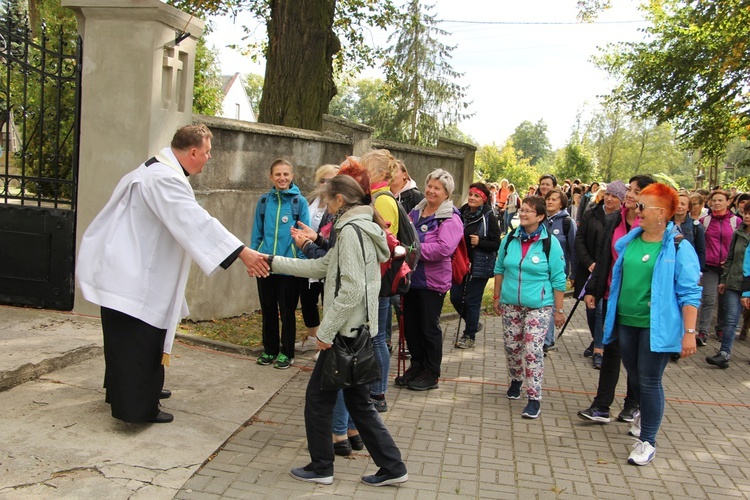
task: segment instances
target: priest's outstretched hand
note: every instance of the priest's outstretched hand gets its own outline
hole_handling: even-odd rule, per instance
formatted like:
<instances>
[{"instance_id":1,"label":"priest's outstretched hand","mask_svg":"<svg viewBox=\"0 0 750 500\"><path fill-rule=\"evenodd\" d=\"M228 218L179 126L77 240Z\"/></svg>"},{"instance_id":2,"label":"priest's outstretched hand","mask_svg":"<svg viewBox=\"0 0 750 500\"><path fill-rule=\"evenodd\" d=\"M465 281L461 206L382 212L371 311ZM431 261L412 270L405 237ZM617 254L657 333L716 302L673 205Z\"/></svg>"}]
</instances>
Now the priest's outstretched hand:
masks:
<instances>
[{"instance_id":1,"label":"priest's outstretched hand","mask_svg":"<svg viewBox=\"0 0 750 500\"><path fill-rule=\"evenodd\" d=\"M247 247L245 247L240 254L239 257L246 266L249 276L254 277L268 277L270 268L266 260L266 256L258 252Z\"/></svg>"}]
</instances>

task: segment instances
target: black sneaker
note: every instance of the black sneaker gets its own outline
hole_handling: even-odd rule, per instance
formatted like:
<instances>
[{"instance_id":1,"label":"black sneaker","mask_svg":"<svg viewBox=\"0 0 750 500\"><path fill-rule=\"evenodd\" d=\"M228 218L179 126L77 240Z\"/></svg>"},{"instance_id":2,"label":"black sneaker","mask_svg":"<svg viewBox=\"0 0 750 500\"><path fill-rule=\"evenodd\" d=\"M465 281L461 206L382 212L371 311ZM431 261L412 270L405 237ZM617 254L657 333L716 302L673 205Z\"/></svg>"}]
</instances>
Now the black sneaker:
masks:
<instances>
[{"instance_id":1,"label":"black sneaker","mask_svg":"<svg viewBox=\"0 0 750 500\"><path fill-rule=\"evenodd\" d=\"M397 376L394 381L394 384L399 387L407 387L409 382L415 379L419 374L422 370L422 368L412 364L401 376Z\"/></svg>"},{"instance_id":2,"label":"black sneaker","mask_svg":"<svg viewBox=\"0 0 750 500\"><path fill-rule=\"evenodd\" d=\"M353 447L349 439L347 439L338 442L334 442L333 446L335 455L340 456L351 456Z\"/></svg>"},{"instance_id":3,"label":"black sneaker","mask_svg":"<svg viewBox=\"0 0 750 500\"><path fill-rule=\"evenodd\" d=\"M705 360L708 364L716 366L720 368L725 369L729 367L729 355L722 351L718 351L715 355L710 357L706 357Z\"/></svg>"},{"instance_id":4,"label":"black sneaker","mask_svg":"<svg viewBox=\"0 0 750 500\"><path fill-rule=\"evenodd\" d=\"M329 485L333 483L333 475L318 474L311 470L310 465L304 467L294 468L290 469L290 474L296 479L301 481L312 482L320 484Z\"/></svg>"},{"instance_id":5,"label":"black sneaker","mask_svg":"<svg viewBox=\"0 0 750 500\"><path fill-rule=\"evenodd\" d=\"M364 476L360 479L364 483L373 486L383 486L403 483L408 481L408 473L404 472L403 474L393 474L386 472L381 468L375 475Z\"/></svg>"},{"instance_id":6,"label":"black sneaker","mask_svg":"<svg viewBox=\"0 0 750 500\"><path fill-rule=\"evenodd\" d=\"M592 357L594 353L594 345L593 340L590 345L584 350L583 355L585 357Z\"/></svg>"},{"instance_id":7,"label":"black sneaker","mask_svg":"<svg viewBox=\"0 0 750 500\"><path fill-rule=\"evenodd\" d=\"M699 331L697 335L696 336L696 343L698 347L701 347L706 345L707 344L708 336L707 332L703 331Z\"/></svg>"},{"instance_id":8,"label":"black sneaker","mask_svg":"<svg viewBox=\"0 0 750 500\"><path fill-rule=\"evenodd\" d=\"M625 422L632 423L634 420L634 416L637 411L638 413L638 408L625 407L618 415L617 420L621 422Z\"/></svg>"},{"instance_id":9,"label":"black sneaker","mask_svg":"<svg viewBox=\"0 0 750 500\"><path fill-rule=\"evenodd\" d=\"M408 382L407 387L408 389L418 391L422 391L439 388L438 377L431 372L425 368L418 376L412 380Z\"/></svg>"},{"instance_id":10,"label":"black sneaker","mask_svg":"<svg viewBox=\"0 0 750 500\"><path fill-rule=\"evenodd\" d=\"M540 400L532 400L530 399L527 405L522 413L523 418L536 419L540 414Z\"/></svg>"},{"instance_id":11,"label":"black sneaker","mask_svg":"<svg viewBox=\"0 0 750 500\"><path fill-rule=\"evenodd\" d=\"M506 394L507 398L515 400L520 399L521 388L523 383L523 381L512 380Z\"/></svg>"},{"instance_id":12,"label":"black sneaker","mask_svg":"<svg viewBox=\"0 0 750 500\"><path fill-rule=\"evenodd\" d=\"M600 353L594 353L593 356L592 361L593 359L592 364L594 369L601 369L602 364L603 360L603 355Z\"/></svg>"},{"instance_id":13,"label":"black sneaker","mask_svg":"<svg viewBox=\"0 0 750 500\"><path fill-rule=\"evenodd\" d=\"M578 411L578 415L581 419L593 421L601 423L608 423L611 421L609 411L605 410L593 406L583 410Z\"/></svg>"}]
</instances>

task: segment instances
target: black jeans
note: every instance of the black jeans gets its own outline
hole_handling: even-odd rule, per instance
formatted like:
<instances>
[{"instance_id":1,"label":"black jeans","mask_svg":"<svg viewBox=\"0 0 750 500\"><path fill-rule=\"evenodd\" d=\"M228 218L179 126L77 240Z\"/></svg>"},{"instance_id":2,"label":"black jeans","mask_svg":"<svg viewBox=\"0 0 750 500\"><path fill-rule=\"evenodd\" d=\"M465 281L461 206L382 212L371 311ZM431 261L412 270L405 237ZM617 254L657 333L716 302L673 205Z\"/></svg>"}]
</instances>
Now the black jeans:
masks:
<instances>
[{"instance_id":1,"label":"black jeans","mask_svg":"<svg viewBox=\"0 0 750 500\"><path fill-rule=\"evenodd\" d=\"M317 474L326 475L333 475L334 451L331 433L333 416L333 408L336 402L338 391L321 390L320 385L322 368L329 351L323 349L316 363L306 390L306 400L304 413L307 438L312 470ZM406 473L406 467L401 458L400 452L388 430L370 400L370 393L368 384L343 390L344 400L348 411L370 455L377 466L386 472L399 476Z\"/></svg>"},{"instance_id":2,"label":"black jeans","mask_svg":"<svg viewBox=\"0 0 750 500\"><path fill-rule=\"evenodd\" d=\"M404 296L404 334L411 356L412 365L419 366L430 371L434 376L439 377L442 358L442 330L440 326L440 317L445 297L445 293L424 289L416 289L412 288Z\"/></svg>"},{"instance_id":3,"label":"black jeans","mask_svg":"<svg viewBox=\"0 0 750 500\"><path fill-rule=\"evenodd\" d=\"M604 410L608 411L615 398L615 393L616 387L619 381L621 360L620 347L618 339L614 339L612 343L604 345L604 350L602 364L599 374L599 383L597 388L597 392L592 405ZM639 404L629 379L627 381L627 391L624 403L624 408L638 408ZM602 313L606 318L607 306L607 300L603 300L602 309Z\"/></svg>"},{"instance_id":4,"label":"black jeans","mask_svg":"<svg viewBox=\"0 0 750 500\"><path fill-rule=\"evenodd\" d=\"M299 299L300 286L298 277L271 274L265 278L258 278L257 283L262 315L262 333L264 353L275 356L281 353L285 354L288 358L293 359L295 354L294 347L296 339L296 320L295 313ZM281 344L279 336L279 315L281 319Z\"/></svg>"}]
</instances>

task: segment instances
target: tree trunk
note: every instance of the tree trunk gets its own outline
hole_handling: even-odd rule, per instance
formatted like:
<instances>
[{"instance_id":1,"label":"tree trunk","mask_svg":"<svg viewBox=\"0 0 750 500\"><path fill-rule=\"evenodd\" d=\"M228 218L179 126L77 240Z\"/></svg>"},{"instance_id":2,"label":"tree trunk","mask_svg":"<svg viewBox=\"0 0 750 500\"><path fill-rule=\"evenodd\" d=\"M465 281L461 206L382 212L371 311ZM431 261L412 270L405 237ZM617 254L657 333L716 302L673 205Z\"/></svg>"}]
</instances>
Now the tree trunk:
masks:
<instances>
[{"instance_id":1,"label":"tree trunk","mask_svg":"<svg viewBox=\"0 0 750 500\"><path fill-rule=\"evenodd\" d=\"M327 112L330 101L337 93L332 72L332 58L342 48L338 39L332 30L336 0L270 0L271 16L267 26L269 41L265 77L258 118L260 122L314 130L320 130L322 126L322 115Z\"/></svg>"}]
</instances>

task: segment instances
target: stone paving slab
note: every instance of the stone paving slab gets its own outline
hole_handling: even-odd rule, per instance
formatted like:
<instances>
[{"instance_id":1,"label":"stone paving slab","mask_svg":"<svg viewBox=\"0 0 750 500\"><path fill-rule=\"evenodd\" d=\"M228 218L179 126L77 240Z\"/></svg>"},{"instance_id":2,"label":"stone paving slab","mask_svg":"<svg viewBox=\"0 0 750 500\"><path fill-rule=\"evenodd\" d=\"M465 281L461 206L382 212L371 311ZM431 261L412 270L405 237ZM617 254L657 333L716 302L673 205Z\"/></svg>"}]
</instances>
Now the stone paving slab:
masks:
<instances>
[{"instance_id":1,"label":"stone paving slab","mask_svg":"<svg viewBox=\"0 0 750 500\"><path fill-rule=\"evenodd\" d=\"M205 463L175 496L180 499L211 498L308 498L312 497L373 499L472 498L708 498L721 497L746 498L750 495L750 343L735 342L731 368L723 371L703 362L720 344L714 338L692 358L669 364L664 379L667 402L654 462L646 467L630 466L626 462L634 440L626 434L630 424L612 422L606 426L580 420L575 412L589 406L597 387L598 373L581 354L590 341L583 307L579 307L555 350L546 358L542 414L536 421L521 418L525 400L511 401L504 396L508 385L500 318L493 316L482 317L486 327L478 334L475 350L453 349L457 321L445 322L443 373L438 390L416 392L391 386L387 394L389 412L381 414L401 450L409 470L410 481L397 487L374 488L360 483L359 477L377 470L366 450L345 458L336 456L334 484L323 486L296 481L289 474L289 468L308 464L303 414L305 390L312 364L294 366L298 373L210 461ZM625 384L623 369L612 414L620 412ZM396 355L391 364L391 381L396 373ZM566 299L566 310L571 310L573 299Z\"/></svg>"}]
</instances>

